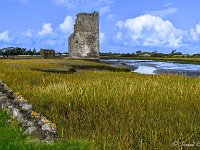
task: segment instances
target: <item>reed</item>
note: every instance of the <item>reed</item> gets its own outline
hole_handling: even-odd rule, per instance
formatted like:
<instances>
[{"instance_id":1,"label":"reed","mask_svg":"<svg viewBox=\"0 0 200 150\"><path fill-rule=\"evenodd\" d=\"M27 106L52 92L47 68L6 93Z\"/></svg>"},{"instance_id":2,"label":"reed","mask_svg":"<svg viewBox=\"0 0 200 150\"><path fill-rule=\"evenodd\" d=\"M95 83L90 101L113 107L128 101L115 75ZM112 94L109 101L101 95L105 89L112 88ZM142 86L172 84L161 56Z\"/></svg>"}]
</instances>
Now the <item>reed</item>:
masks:
<instances>
[{"instance_id":1,"label":"reed","mask_svg":"<svg viewBox=\"0 0 200 150\"><path fill-rule=\"evenodd\" d=\"M50 73L31 70L33 66L38 68L47 67L60 67L69 63L72 65L78 63L85 63L88 65L101 65L98 63L84 61L64 60L42 60L38 59L36 63L35 60L0 60L0 78L10 87L15 91L23 95L28 101L32 103L35 110L40 112L58 125L58 130L60 138L69 140L87 140L94 144L93 149L115 149L119 150L138 149L180 149L184 146L173 146L174 141L183 142L200 142L200 106L200 78L194 78L177 75L142 75L133 73L102 71L90 71L86 70L72 74Z\"/></svg>"}]
</instances>

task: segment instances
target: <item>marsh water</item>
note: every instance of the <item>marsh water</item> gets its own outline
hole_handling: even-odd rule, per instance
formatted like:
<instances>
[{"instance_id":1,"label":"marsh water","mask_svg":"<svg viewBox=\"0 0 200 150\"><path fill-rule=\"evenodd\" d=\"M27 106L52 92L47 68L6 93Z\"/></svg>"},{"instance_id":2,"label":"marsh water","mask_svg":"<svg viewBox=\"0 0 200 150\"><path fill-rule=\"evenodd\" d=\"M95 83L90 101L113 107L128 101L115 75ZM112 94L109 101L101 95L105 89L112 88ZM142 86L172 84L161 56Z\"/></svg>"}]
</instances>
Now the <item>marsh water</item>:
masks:
<instances>
[{"instance_id":1,"label":"marsh water","mask_svg":"<svg viewBox=\"0 0 200 150\"><path fill-rule=\"evenodd\" d=\"M184 64L178 63L171 61L166 62L150 60L139 60L117 59L109 59L105 60L100 60L103 62L109 63L115 66L119 66L121 65L126 66L131 69L132 72L136 72L142 74L178 74L190 76L200 76L200 65L190 64Z\"/></svg>"}]
</instances>

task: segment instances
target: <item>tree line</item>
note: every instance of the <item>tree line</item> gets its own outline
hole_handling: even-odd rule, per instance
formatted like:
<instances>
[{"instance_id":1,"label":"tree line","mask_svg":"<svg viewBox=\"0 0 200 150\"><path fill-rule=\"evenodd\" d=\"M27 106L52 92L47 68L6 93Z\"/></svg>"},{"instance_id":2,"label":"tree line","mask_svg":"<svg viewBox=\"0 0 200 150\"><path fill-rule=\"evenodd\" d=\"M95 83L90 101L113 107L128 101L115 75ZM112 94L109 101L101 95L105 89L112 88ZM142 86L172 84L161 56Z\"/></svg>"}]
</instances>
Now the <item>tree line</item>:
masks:
<instances>
[{"instance_id":1,"label":"tree line","mask_svg":"<svg viewBox=\"0 0 200 150\"><path fill-rule=\"evenodd\" d=\"M33 50L24 48L16 47L17 48L9 47L11 48L6 48L0 49L0 55L4 56L17 55L39 55L40 53L41 52L36 52L38 51L34 48Z\"/></svg>"},{"instance_id":2,"label":"tree line","mask_svg":"<svg viewBox=\"0 0 200 150\"><path fill-rule=\"evenodd\" d=\"M148 52L140 50L139 50L134 53L110 53L112 52L104 53L100 53L101 56L114 57L139 57L143 56L150 57L175 57L173 56L182 57L200 57L200 54L195 54L191 55L187 54L184 54L180 52L175 51L177 50L172 50L171 52L167 54L156 51Z\"/></svg>"}]
</instances>

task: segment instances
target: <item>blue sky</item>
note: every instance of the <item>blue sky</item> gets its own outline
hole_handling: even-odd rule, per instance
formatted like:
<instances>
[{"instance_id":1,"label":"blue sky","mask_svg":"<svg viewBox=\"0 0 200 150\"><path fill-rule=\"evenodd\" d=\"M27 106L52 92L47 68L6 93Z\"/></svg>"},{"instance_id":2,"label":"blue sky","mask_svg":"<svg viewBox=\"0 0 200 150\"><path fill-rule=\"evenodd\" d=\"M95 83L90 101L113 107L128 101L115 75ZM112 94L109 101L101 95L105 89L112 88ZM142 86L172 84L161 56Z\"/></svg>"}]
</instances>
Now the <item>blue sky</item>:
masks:
<instances>
[{"instance_id":1,"label":"blue sky","mask_svg":"<svg viewBox=\"0 0 200 150\"><path fill-rule=\"evenodd\" d=\"M68 49L68 45L67 40L69 36L73 31L74 22L77 13L82 12L87 12L100 11L100 26L101 52L110 52L131 53L139 50L152 51L156 50L160 52L168 53L175 49L184 53L200 53L200 0L194 0L187 1L179 0L164 0L162 1L150 0L73 0L0 0L0 48L11 46L16 47L36 48L38 50L41 48L51 48L61 52L66 52Z\"/></svg>"}]
</instances>

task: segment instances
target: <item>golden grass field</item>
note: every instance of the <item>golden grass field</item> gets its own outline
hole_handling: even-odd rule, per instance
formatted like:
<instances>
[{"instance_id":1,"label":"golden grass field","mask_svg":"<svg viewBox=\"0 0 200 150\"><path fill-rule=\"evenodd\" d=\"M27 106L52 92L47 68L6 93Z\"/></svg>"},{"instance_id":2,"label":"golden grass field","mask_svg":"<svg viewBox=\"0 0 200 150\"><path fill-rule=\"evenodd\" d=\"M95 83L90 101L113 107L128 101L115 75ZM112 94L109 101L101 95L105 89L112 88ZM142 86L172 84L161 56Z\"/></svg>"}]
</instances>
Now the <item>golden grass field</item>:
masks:
<instances>
[{"instance_id":1,"label":"golden grass field","mask_svg":"<svg viewBox=\"0 0 200 150\"><path fill-rule=\"evenodd\" d=\"M58 127L59 139L76 140L85 140L93 145L93 149L106 150L131 150L135 149L146 150L160 149L164 150L173 149L182 149L184 146L172 146L174 141L190 143L195 143L200 142L200 78L195 78L177 75L142 75L134 73L87 70L79 71L73 74L59 73L51 73L32 70L30 68L49 68L62 67L68 65L103 65L94 62L80 61L61 59L35 59L31 60L0 60L0 77L13 91L18 92L26 99L33 104L33 109L47 116L51 121L56 123ZM198 148L197 146L192 148Z\"/></svg>"}]
</instances>

